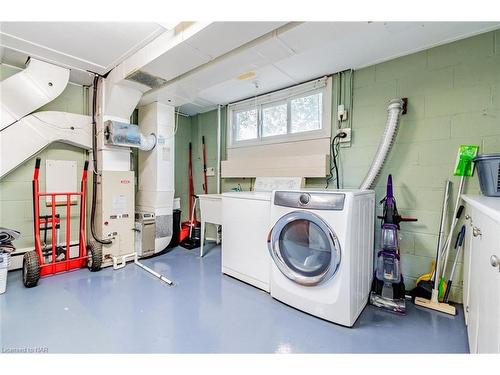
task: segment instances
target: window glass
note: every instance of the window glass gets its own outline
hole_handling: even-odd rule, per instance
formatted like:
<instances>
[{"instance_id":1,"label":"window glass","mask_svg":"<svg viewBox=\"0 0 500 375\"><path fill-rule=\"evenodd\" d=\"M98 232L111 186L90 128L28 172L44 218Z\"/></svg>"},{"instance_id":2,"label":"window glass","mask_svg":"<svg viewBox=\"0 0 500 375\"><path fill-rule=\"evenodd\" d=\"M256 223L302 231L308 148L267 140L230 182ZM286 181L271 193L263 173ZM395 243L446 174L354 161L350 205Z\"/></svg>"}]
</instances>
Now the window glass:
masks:
<instances>
[{"instance_id":1,"label":"window glass","mask_svg":"<svg viewBox=\"0 0 500 375\"><path fill-rule=\"evenodd\" d=\"M235 119L234 117L235 125L236 137L235 137L237 141L256 139L258 134L258 113L257 109L249 109L251 110L240 111L235 113Z\"/></svg>"},{"instance_id":2,"label":"window glass","mask_svg":"<svg viewBox=\"0 0 500 375\"><path fill-rule=\"evenodd\" d=\"M290 102L291 122L291 133L296 133L321 129L322 107L322 93L316 93L314 94L292 99Z\"/></svg>"},{"instance_id":3,"label":"window glass","mask_svg":"<svg viewBox=\"0 0 500 375\"><path fill-rule=\"evenodd\" d=\"M262 110L262 135L263 137L287 134L287 103L265 107Z\"/></svg>"}]
</instances>

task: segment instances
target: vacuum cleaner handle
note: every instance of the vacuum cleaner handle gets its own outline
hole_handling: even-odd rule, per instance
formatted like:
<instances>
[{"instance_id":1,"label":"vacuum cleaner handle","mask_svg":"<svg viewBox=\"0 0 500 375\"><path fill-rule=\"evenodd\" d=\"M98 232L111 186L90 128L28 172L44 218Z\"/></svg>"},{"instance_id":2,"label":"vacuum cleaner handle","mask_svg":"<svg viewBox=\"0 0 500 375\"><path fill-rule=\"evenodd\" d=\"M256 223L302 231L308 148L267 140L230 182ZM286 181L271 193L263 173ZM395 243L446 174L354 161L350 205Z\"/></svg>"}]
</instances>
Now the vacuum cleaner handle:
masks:
<instances>
[{"instance_id":1,"label":"vacuum cleaner handle","mask_svg":"<svg viewBox=\"0 0 500 375\"><path fill-rule=\"evenodd\" d=\"M399 216L397 220L399 222L417 222L418 220L417 218L407 217L403 217ZM386 217L384 216L378 215L377 218L379 219L383 219Z\"/></svg>"},{"instance_id":2,"label":"vacuum cleaner handle","mask_svg":"<svg viewBox=\"0 0 500 375\"><path fill-rule=\"evenodd\" d=\"M417 222L418 220L417 218L407 217L401 217L400 220L402 222Z\"/></svg>"}]
</instances>

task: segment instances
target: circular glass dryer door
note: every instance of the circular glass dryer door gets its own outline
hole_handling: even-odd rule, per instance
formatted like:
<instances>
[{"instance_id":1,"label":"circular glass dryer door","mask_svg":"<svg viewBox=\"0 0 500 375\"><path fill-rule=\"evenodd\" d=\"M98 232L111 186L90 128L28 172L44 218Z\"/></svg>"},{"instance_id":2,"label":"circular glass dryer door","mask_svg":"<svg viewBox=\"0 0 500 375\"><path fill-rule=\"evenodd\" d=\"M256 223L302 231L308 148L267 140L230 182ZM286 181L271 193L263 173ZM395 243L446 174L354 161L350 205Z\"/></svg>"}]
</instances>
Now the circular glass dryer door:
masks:
<instances>
[{"instance_id":1,"label":"circular glass dryer door","mask_svg":"<svg viewBox=\"0 0 500 375\"><path fill-rule=\"evenodd\" d=\"M314 213L307 211L295 211L285 215L279 219L271 231L268 241L269 252L278 269L289 279L301 285L308 286L318 285L334 276L340 264L340 246L336 235L327 223Z\"/></svg>"}]
</instances>

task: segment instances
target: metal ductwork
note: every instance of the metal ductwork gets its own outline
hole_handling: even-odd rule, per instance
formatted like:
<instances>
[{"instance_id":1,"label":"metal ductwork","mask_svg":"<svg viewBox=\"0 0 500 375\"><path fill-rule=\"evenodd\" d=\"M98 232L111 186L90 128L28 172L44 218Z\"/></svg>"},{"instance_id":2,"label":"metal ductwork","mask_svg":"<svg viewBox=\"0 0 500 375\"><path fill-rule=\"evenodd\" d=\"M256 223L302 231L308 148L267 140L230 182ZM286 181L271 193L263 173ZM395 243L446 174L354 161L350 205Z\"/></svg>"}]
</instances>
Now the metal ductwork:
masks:
<instances>
[{"instance_id":1,"label":"metal ductwork","mask_svg":"<svg viewBox=\"0 0 500 375\"><path fill-rule=\"evenodd\" d=\"M104 122L105 132L105 138L107 143L115 146L132 147L145 151L150 151L156 146L156 136L154 133L147 135L142 134L138 126L133 124L132 124L109 120Z\"/></svg>"}]
</instances>

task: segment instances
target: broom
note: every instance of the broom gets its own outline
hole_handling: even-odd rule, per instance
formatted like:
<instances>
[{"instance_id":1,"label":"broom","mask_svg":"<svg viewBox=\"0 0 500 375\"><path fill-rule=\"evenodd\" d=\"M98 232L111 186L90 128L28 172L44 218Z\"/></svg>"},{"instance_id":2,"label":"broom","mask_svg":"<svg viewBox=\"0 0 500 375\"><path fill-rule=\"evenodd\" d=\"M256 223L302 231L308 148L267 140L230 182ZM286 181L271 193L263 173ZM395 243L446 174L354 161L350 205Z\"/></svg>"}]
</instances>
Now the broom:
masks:
<instances>
[{"instance_id":1,"label":"broom","mask_svg":"<svg viewBox=\"0 0 500 375\"><path fill-rule=\"evenodd\" d=\"M459 217L460 204L461 196L463 189L465 177L473 175L473 167L472 160L477 154L479 146L473 145L461 145L459 149L454 174L456 176L461 176L460 185L457 196L454 212L454 216L455 218ZM439 286L442 282L446 283L442 277L441 279L440 269L442 258L441 249L438 248L438 253L436 265L436 270L433 289L430 300L420 297L415 297L415 304L424 307L443 312L452 315L456 315L456 311L455 307L446 303L439 302ZM446 244L445 259L447 259L450 247L451 247L451 237L455 228L456 224L458 220L454 220L451 225L449 236L449 239Z\"/></svg>"}]
</instances>

